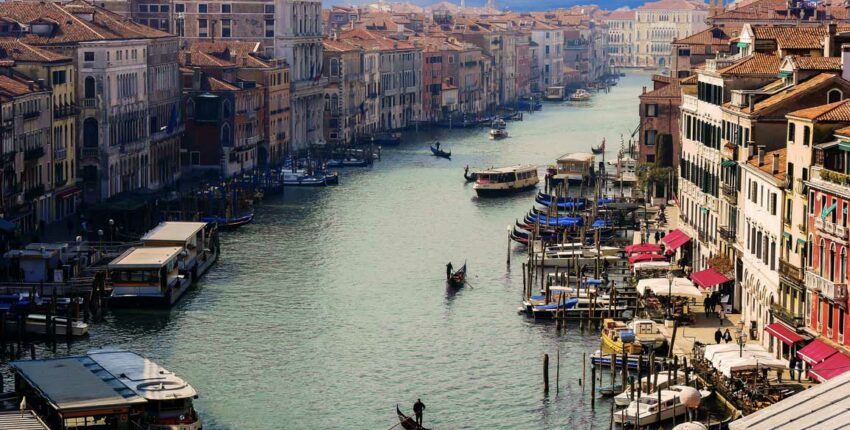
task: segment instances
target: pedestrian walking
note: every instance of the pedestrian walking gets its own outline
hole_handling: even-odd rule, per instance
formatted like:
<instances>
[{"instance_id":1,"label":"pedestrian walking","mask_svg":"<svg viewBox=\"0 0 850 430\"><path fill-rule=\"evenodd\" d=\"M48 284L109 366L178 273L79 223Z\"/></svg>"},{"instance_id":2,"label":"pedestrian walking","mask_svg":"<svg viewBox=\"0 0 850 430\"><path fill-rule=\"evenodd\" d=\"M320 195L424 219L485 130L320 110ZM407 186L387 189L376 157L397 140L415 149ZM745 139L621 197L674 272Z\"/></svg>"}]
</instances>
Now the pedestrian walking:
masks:
<instances>
[{"instance_id":1,"label":"pedestrian walking","mask_svg":"<svg viewBox=\"0 0 850 430\"><path fill-rule=\"evenodd\" d=\"M659 242L660 238L660 231L656 230L655 234L654 235L655 243L657 244Z\"/></svg>"},{"instance_id":2,"label":"pedestrian walking","mask_svg":"<svg viewBox=\"0 0 850 430\"><path fill-rule=\"evenodd\" d=\"M795 379L796 361L797 361L796 357L792 355L789 361L789 371L790 379L793 381Z\"/></svg>"},{"instance_id":3,"label":"pedestrian walking","mask_svg":"<svg viewBox=\"0 0 850 430\"><path fill-rule=\"evenodd\" d=\"M723 339L727 344L732 340L732 336L728 328L727 328L723 334Z\"/></svg>"},{"instance_id":4,"label":"pedestrian walking","mask_svg":"<svg viewBox=\"0 0 850 430\"><path fill-rule=\"evenodd\" d=\"M704 299L704 310L706 318L707 318L711 315L711 311L713 307L713 303L711 297L707 295Z\"/></svg>"},{"instance_id":5,"label":"pedestrian walking","mask_svg":"<svg viewBox=\"0 0 850 430\"><path fill-rule=\"evenodd\" d=\"M796 363L797 373L797 382L800 382L803 372L803 361L802 359L798 359Z\"/></svg>"},{"instance_id":6,"label":"pedestrian walking","mask_svg":"<svg viewBox=\"0 0 850 430\"><path fill-rule=\"evenodd\" d=\"M725 317L725 310L723 306L721 305L720 304L720 309L718 314L719 318L720 326L723 326Z\"/></svg>"},{"instance_id":7,"label":"pedestrian walking","mask_svg":"<svg viewBox=\"0 0 850 430\"><path fill-rule=\"evenodd\" d=\"M723 333L721 332L720 328L718 328L715 333L714 336L716 343L716 344L720 344L723 337Z\"/></svg>"}]
</instances>

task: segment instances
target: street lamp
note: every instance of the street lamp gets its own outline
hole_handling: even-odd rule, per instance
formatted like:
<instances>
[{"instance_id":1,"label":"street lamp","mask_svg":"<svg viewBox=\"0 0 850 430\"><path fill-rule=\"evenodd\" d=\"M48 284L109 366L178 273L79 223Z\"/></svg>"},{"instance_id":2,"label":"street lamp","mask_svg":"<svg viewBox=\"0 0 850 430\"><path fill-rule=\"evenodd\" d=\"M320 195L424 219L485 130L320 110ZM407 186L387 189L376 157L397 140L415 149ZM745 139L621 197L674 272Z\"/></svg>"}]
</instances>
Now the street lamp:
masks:
<instances>
[{"instance_id":1,"label":"street lamp","mask_svg":"<svg viewBox=\"0 0 850 430\"><path fill-rule=\"evenodd\" d=\"M668 285L668 301L667 318L668 320L672 319L672 286L674 275L672 271L668 271L667 275Z\"/></svg>"},{"instance_id":2,"label":"street lamp","mask_svg":"<svg viewBox=\"0 0 850 430\"><path fill-rule=\"evenodd\" d=\"M747 335L745 334L743 329L744 325L744 321L739 321L736 328L737 336L736 342L739 346L739 357L742 357L743 351L743 347L747 341Z\"/></svg>"},{"instance_id":3,"label":"street lamp","mask_svg":"<svg viewBox=\"0 0 850 430\"><path fill-rule=\"evenodd\" d=\"M114 241L114 223L115 223L113 219L109 219L108 222L110 229L110 241Z\"/></svg>"}]
</instances>

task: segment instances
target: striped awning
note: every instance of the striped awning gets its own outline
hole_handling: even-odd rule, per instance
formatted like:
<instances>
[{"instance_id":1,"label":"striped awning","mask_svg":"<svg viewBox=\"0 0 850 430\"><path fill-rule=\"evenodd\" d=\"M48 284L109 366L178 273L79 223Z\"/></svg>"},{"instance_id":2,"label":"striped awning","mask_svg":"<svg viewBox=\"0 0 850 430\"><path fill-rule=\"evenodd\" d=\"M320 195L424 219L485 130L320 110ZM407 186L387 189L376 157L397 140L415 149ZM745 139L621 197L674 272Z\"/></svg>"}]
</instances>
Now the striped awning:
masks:
<instances>
[{"instance_id":1,"label":"striped awning","mask_svg":"<svg viewBox=\"0 0 850 430\"><path fill-rule=\"evenodd\" d=\"M765 331L782 342L788 345L792 345L805 339L780 322L776 322L765 327Z\"/></svg>"}]
</instances>

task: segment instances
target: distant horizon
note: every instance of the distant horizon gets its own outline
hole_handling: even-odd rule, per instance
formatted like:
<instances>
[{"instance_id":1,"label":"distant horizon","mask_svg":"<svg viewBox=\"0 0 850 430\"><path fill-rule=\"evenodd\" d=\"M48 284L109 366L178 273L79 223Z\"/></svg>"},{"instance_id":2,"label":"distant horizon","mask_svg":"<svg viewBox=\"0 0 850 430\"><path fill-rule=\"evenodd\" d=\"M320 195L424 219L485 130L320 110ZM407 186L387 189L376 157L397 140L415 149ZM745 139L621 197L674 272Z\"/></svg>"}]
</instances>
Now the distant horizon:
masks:
<instances>
[{"instance_id":1,"label":"distant horizon","mask_svg":"<svg viewBox=\"0 0 850 430\"><path fill-rule=\"evenodd\" d=\"M634 9L646 3L657 0L600 0L596 1L580 0L541 0L537 1L521 0L496 0L496 6L500 9L507 9L511 11L519 12L543 11L561 8L566 8L583 5L595 5L605 10L614 10L626 7ZM325 7L336 6L364 6L370 4L377 3L377 1L367 0L355 1L345 2L326 2ZM397 3L410 3L418 6L425 7L442 2L439 0L411 0L409 1L387 1L388 4ZM485 6L486 0L465 0L465 6L473 8ZM457 5L461 4L459 0L447 1Z\"/></svg>"}]
</instances>

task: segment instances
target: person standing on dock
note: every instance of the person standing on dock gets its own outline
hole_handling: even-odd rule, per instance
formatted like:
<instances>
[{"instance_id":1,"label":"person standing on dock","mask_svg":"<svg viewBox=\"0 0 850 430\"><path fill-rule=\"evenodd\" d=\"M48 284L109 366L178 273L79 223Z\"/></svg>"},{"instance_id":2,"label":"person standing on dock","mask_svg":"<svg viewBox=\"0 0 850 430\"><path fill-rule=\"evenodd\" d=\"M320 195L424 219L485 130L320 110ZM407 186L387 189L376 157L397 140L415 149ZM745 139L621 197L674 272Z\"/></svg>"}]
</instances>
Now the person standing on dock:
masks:
<instances>
[{"instance_id":1,"label":"person standing on dock","mask_svg":"<svg viewBox=\"0 0 850 430\"><path fill-rule=\"evenodd\" d=\"M423 413L426 407L424 403L419 399L417 399L417 402L413 405L413 409L417 425L422 428L423 418Z\"/></svg>"}]
</instances>

